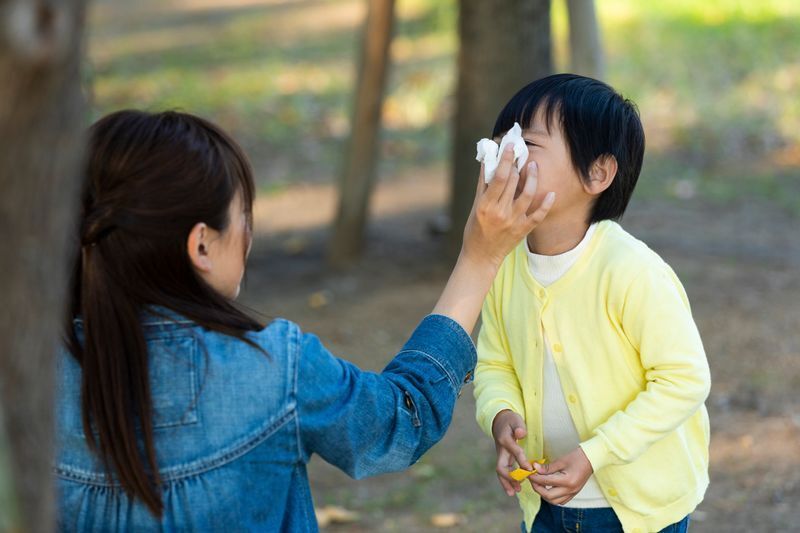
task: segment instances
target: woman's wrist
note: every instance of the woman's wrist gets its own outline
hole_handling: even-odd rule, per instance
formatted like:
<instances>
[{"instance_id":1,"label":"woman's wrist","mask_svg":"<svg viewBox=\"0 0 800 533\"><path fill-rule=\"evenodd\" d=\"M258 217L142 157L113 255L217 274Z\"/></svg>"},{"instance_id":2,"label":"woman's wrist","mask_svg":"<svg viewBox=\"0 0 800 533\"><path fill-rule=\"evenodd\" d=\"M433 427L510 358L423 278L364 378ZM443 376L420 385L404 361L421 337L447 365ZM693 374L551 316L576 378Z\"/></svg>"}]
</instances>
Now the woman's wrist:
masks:
<instances>
[{"instance_id":1,"label":"woman's wrist","mask_svg":"<svg viewBox=\"0 0 800 533\"><path fill-rule=\"evenodd\" d=\"M470 334L477 320L484 299L499 269L499 262L486 255L478 254L470 254L462 249L454 269L442 294L432 313L442 314L448 316L460 324Z\"/></svg>"},{"instance_id":2,"label":"woman's wrist","mask_svg":"<svg viewBox=\"0 0 800 533\"><path fill-rule=\"evenodd\" d=\"M484 274L488 276L490 280L493 280L499 269L504 258L502 257L495 257L484 252L476 251L473 249L462 246L457 262L462 264L479 275Z\"/></svg>"}]
</instances>

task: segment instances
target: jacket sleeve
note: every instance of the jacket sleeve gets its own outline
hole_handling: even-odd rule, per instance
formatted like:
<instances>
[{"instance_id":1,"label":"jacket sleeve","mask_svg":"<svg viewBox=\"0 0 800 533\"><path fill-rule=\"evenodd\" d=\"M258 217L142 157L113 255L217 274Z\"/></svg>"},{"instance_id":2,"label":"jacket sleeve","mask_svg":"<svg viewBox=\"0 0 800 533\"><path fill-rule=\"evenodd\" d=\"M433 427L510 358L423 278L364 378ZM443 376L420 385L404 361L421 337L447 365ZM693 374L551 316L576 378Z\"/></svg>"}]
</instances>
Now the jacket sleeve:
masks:
<instances>
[{"instance_id":1,"label":"jacket sleeve","mask_svg":"<svg viewBox=\"0 0 800 533\"><path fill-rule=\"evenodd\" d=\"M524 404L521 389L511 357L508 343L495 297L494 285L487 296L482 309L482 323L478 339L478 360L475 373L476 420L481 428L488 436L492 437L492 425L495 417L499 412L507 409L515 412L524 418Z\"/></svg>"},{"instance_id":2,"label":"jacket sleeve","mask_svg":"<svg viewBox=\"0 0 800 533\"><path fill-rule=\"evenodd\" d=\"M593 431L593 436L580 445L596 471L610 464L626 464L636 459L653 444L683 424L705 402L710 390L710 371L700 336L691 314L688 299L681 284L670 268L665 264L660 268L650 268L637 275L628 288L621 313L621 322L625 334L639 353L647 385L623 410L617 412Z\"/></svg>"},{"instance_id":3,"label":"jacket sleeve","mask_svg":"<svg viewBox=\"0 0 800 533\"><path fill-rule=\"evenodd\" d=\"M451 420L456 400L464 383L471 381L476 358L475 348L470 337L458 323L443 315L429 315L420 323L403 348L380 374L363 371L353 364L333 356L313 334L303 334L297 369L297 404L301 452L306 462L313 452L354 478L358 478L405 469L419 459L426 451L443 437Z\"/></svg>"}]
</instances>

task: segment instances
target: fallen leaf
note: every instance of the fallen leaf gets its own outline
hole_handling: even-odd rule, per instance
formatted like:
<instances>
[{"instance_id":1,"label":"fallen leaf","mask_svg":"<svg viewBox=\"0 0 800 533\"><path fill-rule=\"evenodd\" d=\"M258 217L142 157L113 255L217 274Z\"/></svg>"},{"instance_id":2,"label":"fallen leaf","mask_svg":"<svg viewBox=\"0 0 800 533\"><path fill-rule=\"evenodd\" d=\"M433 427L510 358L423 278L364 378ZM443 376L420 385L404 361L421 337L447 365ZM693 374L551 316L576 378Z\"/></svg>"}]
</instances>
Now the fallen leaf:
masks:
<instances>
[{"instance_id":1,"label":"fallen leaf","mask_svg":"<svg viewBox=\"0 0 800 533\"><path fill-rule=\"evenodd\" d=\"M466 522L466 518L464 515L455 513L440 513L432 516L430 521L433 526L439 528L453 528Z\"/></svg>"},{"instance_id":2,"label":"fallen leaf","mask_svg":"<svg viewBox=\"0 0 800 533\"><path fill-rule=\"evenodd\" d=\"M313 309L319 309L326 306L330 303L331 296L329 291L323 290L312 293L309 297L308 302L309 307Z\"/></svg>"},{"instance_id":3,"label":"fallen leaf","mask_svg":"<svg viewBox=\"0 0 800 533\"><path fill-rule=\"evenodd\" d=\"M360 520L360 515L358 513L339 506L328 505L321 508L315 508L315 512L318 524L321 527L325 527L331 524L343 524L356 522Z\"/></svg>"},{"instance_id":4,"label":"fallen leaf","mask_svg":"<svg viewBox=\"0 0 800 533\"><path fill-rule=\"evenodd\" d=\"M521 481L525 479L531 475L535 473L535 470L531 471L525 470L521 468L517 468L509 473L509 476L516 481Z\"/></svg>"}]
</instances>

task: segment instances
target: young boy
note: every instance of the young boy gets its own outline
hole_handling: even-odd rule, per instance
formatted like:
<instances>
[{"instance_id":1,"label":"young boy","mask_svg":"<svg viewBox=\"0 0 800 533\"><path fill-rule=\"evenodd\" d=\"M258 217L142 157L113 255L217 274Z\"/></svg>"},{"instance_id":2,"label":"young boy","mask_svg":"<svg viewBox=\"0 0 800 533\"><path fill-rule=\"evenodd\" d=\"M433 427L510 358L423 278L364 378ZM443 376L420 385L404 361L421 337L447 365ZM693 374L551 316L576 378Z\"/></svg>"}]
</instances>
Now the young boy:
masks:
<instances>
[{"instance_id":1,"label":"young boy","mask_svg":"<svg viewBox=\"0 0 800 533\"><path fill-rule=\"evenodd\" d=\"M498 480L509 495L517 494L524 513L523 531L686 531L689 515L702 499L708 483L709 422L704 403L710 388L709 367L684 289L672 270L658 255L614 222L623 215L640 173L644 149L644 133L635 107L603 82L564 73L539 80L519 90L500 113L492 134L496 139L519 121L530 154L521 181L537 179L539 192L554 191L557 198L546 219L506 258L484 303L475 377L478 424L496 441ZM509 476L515 461L522 469L538 471L521 484ZM546 457L547 465L527 460Z\"/></svg>"}]
</instances>

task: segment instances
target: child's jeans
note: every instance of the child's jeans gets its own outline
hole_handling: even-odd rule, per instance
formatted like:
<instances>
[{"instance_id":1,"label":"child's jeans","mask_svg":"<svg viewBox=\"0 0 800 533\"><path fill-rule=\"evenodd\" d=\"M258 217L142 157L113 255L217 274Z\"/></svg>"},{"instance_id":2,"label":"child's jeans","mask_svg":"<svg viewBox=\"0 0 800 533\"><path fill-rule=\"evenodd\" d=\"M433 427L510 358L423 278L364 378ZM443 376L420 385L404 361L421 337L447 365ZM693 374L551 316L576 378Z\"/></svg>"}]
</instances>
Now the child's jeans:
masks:
<instances>
[{"instance_id":1,"label":"child's jeans","mask_svg":"<svg viewBox=\"0 0 800 533\"><path fill-rule=\"evenodd\" d=\"M550 504L542 500L540 509L535 518L531 533L622 533L622 526L612 508L569 508ZM689 515L682 520L666 527L659 533L687 533L689 523ZM524 521L521 527L521 532L526 533Z\"/></svg>"}]
</instances>

